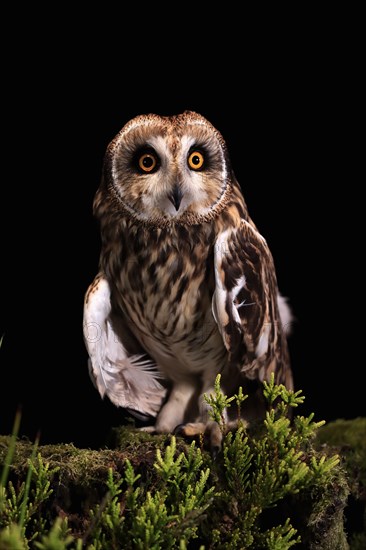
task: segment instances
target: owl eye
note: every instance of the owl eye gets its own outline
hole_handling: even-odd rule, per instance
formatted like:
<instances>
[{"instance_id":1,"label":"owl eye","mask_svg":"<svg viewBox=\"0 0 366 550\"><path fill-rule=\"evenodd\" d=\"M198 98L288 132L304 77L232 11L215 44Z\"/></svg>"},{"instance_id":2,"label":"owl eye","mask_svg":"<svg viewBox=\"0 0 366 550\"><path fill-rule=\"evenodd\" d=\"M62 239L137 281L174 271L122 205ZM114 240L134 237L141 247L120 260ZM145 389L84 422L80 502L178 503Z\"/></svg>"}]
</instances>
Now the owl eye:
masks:
<instances>
[{"instance_id":1,"label":"owl eye","mask_svg":"<svg viewBox=\"0 0 366 550\"><path fill-rule=\"evenodd\" d=\"M188 165L190 169L195 170L199 170L203 167L205 159L201 151L194 150L189 154L188 159Z\"/></svg>"},{"instance_id":2,"label":"owl eye","mask_svg":"<svg viewBox=\"0 0 366 550\"><path fill-rule=\"evenodd\" d=\"M138 167L142 172L146 173L150 173L157 169L158 165L158 160L155 154L150 152L146 152L142 154L141 154L138 159Z\"/></svg>"}]
</instances>

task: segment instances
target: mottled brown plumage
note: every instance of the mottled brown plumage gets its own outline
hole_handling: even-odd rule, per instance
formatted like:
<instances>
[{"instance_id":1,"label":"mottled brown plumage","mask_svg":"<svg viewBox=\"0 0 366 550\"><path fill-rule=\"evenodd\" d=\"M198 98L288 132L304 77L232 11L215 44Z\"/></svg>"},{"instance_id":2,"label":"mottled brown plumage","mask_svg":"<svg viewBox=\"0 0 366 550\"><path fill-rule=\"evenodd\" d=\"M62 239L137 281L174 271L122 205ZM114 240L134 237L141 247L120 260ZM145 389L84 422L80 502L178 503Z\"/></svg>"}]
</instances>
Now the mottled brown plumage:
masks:
<instances>
[{"instance_id":1,"label":"mottled brown plumage","mask_svg":"<svg viewBox=\"0 0 366 550\"><path fill-rule=\"evenodd\" d=\"M194 422L193 426L204 426L208 423L207 407L202 394L211 392L217 374L221 372L223 390L229 394L237 391L239 385L253 396L244 403L243 414L249 419L260 415L261 382L274 373L276 382L293 388L284 323L288 324L291 317L285 300L279 296L274 265L270 250L249 216L241 190L231 167L225 141L219 132L201 115L192 112L170 117L151 115L137 117L126 124L109 145L105 156L102 180L94 201L94 213L100 223L102 240L100 272L86 293L84 312L84 336L89 355L90 373L101 395L106 395L118 406L125 407L137 415L154 417L154 429L159 432L171 432L182 422Z\"/></svg>"}]
</instances>

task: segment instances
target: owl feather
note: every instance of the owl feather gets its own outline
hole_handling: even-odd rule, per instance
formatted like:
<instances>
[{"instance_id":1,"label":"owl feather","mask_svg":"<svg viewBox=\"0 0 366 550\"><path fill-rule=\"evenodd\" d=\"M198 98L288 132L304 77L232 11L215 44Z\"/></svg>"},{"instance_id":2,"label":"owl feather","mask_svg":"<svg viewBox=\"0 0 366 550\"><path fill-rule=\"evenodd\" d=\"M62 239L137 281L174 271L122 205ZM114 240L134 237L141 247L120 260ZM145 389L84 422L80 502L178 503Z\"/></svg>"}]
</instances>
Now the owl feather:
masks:
<instances>
[{"instance_id":1,"label":"owl feather","mask_svg":"<svg viewBox=\"0 0 366 550\"><path fill-rule=\"evenodd\" d=\"M166 391L159 382L159 374L153 361L142 354L128 354L116 330L112 325L109 283L102 275L98 274L86 297L84 307L84 338L88 348L89 354L88 364L90 377L101 396L107 395L113 404L118 406L133 410L142 418L146 416L156 416L160 408Z\"/></svg>"}]
</instances>

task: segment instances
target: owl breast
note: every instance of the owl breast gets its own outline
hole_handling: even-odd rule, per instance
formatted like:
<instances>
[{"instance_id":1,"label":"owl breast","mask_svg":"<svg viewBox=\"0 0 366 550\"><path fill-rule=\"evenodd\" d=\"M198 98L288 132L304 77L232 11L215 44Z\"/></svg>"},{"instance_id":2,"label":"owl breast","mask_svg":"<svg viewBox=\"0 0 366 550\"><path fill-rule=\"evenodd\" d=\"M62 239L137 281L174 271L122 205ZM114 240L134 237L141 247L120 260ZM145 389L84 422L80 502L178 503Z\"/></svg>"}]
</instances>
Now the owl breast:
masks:
<instances>
[{"instance_id":1,"label":"owl breast","mask_svg":"<svg viewBox=\"0 0 366 550\"><path fill-rule=\"evenodd\" d=\"M206 369L220 371L226 362L226 351L213 316L211 306L214 287L212 229L200 227L196 232L187 230L183 227L149 231L149 241L144 229L126 228L119 252L120 262L114 262L115 267L120 264L119 272L112 275L116 295L115 299L129 323L129 327L141 345L156 362L163 374L173 381L192 374L203 374ZM143 244L150 241L149 247Z\"/></svg>"}]
</instances>

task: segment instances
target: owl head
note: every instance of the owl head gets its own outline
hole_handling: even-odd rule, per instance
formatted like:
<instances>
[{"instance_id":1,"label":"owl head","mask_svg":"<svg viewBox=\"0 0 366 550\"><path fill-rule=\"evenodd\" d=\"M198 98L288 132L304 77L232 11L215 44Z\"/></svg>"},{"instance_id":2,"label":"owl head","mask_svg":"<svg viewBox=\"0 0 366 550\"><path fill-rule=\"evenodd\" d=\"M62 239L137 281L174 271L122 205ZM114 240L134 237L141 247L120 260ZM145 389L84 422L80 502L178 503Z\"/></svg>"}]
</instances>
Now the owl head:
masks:
<instances>
[{"instance_id":1,"label":"owl head","mask_svg":"<svg viewBox=\"0 0 366 550\"><path fill-rule=\"evenodd\" d=\"M104 161L102 189L113 197L114 208L136 219L149 223L197 223L213 216L223 208L227 199L231 180L228 155L224 139L208 120L194 112L186 111L181 114L173 116L159 116L155 114L137 116L125 125L108 146ZM96 213L101 208L102 194L98 193L94 204Z\"/></svg>"}]
</instances>

